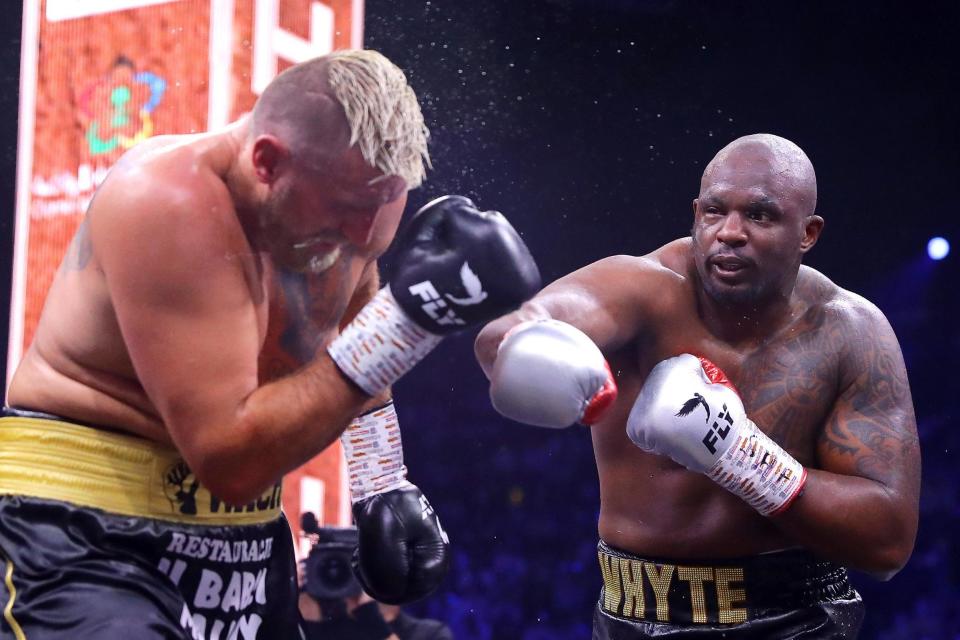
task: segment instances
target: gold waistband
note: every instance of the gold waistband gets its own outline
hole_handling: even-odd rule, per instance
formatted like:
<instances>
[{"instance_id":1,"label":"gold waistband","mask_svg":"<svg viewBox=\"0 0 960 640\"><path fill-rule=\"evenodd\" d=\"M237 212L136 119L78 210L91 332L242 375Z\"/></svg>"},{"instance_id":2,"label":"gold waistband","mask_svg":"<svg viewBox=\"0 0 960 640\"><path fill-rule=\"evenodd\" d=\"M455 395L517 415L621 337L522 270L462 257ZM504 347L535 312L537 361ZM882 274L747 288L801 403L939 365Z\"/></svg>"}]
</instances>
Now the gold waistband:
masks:
<instances>
[{"instance_id":1,"label":"gold waistband","mask_svg":"<svg viewBox=\"0 0 960 640\"><path fill-rule=\"evenodd\" d=\"M603 581L603 589L599 605L605 612L630 620L686 624L735 624L748 621L747 594L744 583L744 567L731 565L709 566L653 561L607 552L601 544L598 554Z\"/></svg>"},{"instance_id":2,"label":"gold waistband","mask_svg":"<svg viewBox=\"0 0 960 640\"><path fill-rule=\"evenodd\" d=\"M57 420L29 417L0 417L0 494L16 495L61 501L118 514L208 526L264 523L280 517L280 483L254 501L244 506L230 506L218 499L200 484L176 450L141 439Z\"/></svg>"}]
</instances>

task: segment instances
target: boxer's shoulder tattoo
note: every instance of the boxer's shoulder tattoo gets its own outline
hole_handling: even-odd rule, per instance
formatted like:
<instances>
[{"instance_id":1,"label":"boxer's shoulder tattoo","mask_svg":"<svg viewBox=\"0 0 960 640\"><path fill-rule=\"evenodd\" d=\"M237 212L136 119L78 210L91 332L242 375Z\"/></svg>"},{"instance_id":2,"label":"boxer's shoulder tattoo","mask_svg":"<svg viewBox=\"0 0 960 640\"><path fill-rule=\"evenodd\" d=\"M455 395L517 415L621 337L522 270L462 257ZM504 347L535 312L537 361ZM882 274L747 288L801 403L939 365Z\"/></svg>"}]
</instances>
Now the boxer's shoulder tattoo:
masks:
<instances>
[{"instance_id":1,"label":"boxer's shoulder tattoo","mask_svg":"<svg viewBox=\"0 0 960 640\"><path fill-rule=\"evenodd\" d=\"M750 415L776 441L800 459L809 461L813 454L813 443L816 437L812 427L826 416L829 402L836 396L837 382L837 368L836 351L831 345L836 339L831 333L829 312L821 305L814 305L781 336L749 356L742 365L738 385Z\"/></svg>"},{"instance_id":2,"label":"boxer's shoulder tattoo","mask_svg":"<svg viewBox=\"0 0 960 640\"><path fill-rule=\"evenodd\" d=\"M69 247L63 263L64 269L80 271L84 269L89 263L92 253L92 243L89 232L88 217L85 216L73 238Z\"/></svg>"},{"instance_id":3,"label":"boxer's shoulder tattoo","mask_svg":"<svg viewBox=\"0 0 960 640\"><path fill-rule=\"evenodd\" d=\"M896 338L880 312L867 301L850 296L835 304L829 301L813 305L783 336L762 347L744 361L737 383L750 416L775 440L805 464L817 464L817 450L836 457L849 469L864 477L891 483L919 466L919 448L907 376Z\"/></svg>"},{"instance_id":4,"label":"boxer's shoulder tattoo","mask_svg":"<svg viewBox=\"0 0 960 640\"><path fill-rule=\"evenodd\" d=\"M892 330L879 312L870 305L853 311L845 322L838 322L836 330L844 339L843 351L844 385L836 408L820 433L820 444L833 453L852 456L852 466L861 476L886 483L905 477L919 476L919 445L909 384L899 345Z\"/></svg>"}]
</instances>

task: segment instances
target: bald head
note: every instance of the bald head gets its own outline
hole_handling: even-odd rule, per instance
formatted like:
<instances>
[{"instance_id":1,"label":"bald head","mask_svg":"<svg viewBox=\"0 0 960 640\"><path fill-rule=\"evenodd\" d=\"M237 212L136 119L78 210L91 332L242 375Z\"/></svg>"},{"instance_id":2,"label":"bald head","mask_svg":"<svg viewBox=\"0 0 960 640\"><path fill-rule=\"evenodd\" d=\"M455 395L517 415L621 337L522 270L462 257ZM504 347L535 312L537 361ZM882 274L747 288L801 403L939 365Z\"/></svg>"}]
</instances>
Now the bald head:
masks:
<instances>
[{"instance_id":1,"label":"bald head","mask_svg":"<svg viewBox=\"0 0 960 640\"><path fill-rule=\"evenodd\" d=\"M812 163L802 149L790 140L771 134L762 133L749 135L736 139L720 150L705 168L701 181L701 194L719 180L725 180L729 175L750 171L757 175L762 175L768 189L793 197L805 215L813 215L816 209L817 195L816 177Z\"/></svg>"}]
</instances>

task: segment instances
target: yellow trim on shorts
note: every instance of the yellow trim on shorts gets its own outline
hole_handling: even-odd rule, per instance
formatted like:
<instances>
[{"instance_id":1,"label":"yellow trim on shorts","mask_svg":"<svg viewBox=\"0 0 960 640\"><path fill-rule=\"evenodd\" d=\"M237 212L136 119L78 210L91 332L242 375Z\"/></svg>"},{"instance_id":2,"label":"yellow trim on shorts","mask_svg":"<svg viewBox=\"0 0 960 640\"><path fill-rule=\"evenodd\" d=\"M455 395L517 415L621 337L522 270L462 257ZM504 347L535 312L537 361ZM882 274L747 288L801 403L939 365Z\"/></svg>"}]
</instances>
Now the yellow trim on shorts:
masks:
<instances>
[{"instance_id":1,"label":"yellow trim on shorts","mask_svg":"<svg viewBox=\"0 0 960 640\"><path fill-rule=\"evenodd\" d=\"M278 519L281 510L280 483L247 505L232 507L219 500L200 484L176 450L139 438L57 420L29 417L9 416L0 418L0 493L60 501L117 514L208 526L258 524Z\"/></svg>"},{"instance_id":2,"label":"yellow trim on shorts","mask_svg":"<svg viewBox=\"0 0 960 640\"><path fill-rule=\"evenodd\" d=\"M13 583L12 576L14 568L12 560L6 557L6 568L4 578L4 583L6 586L10 597L3 610L3 615L12 630L16 640L26 640L26 636L19 624L13 616L12 610L16 597L16 589Z\"/></svg>"}]
</instances>

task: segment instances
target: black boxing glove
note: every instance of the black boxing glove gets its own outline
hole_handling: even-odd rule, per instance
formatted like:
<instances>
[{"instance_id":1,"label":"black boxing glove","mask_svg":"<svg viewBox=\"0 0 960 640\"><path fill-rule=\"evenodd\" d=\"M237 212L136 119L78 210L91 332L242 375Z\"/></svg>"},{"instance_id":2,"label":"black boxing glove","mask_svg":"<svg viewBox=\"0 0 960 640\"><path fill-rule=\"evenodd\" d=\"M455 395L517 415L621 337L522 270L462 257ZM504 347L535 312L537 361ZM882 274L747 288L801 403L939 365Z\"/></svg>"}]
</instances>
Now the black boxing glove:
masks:
<instances>
[{"instance_id":1,"label":"black boxing glove","mask_svg":"<svg viewBox=\"0 0 960 640\"><path fill-rule=\"evenodd\" d=\"M401 604L424 597L435 590L445 577L449 565L448 556L449 540L435 512L421 491L407 480L398 420L394 405L390 403L355 418L341 436L359 544L354 554L354 572L365 591L377 600L390 604Z\"/></svg>"},{"instance_id":2,"label":"black boxing glove","mask_svg":"<svg viewBox=\"0 0 960 640\"><path fill-rule=\"evenodd\" d=\"M353 505L353 512L359 535L359 542L353 556L354 573L365 591L378 601L390 604L405 604L429 595L440 585L449 568L449 541L435 512L419 488L408 483L406 487L380 493L359 501Z\"/></svg>"},{"instance_id":3,"label":"black boxing glove","mask_svg":"<svg viewBox=\"0 0 960 640\"><path fill-rule=\"evenodd\" d=\"M538 268L521 238L502 214L495 211L479 211L471 200L462 196L443 196L424 206L412 220L402 239L404 254L389 282L390 289L401 308L418 325L435 334L444 335L466 327L491 320L510 311L536 293L541 283Z\"/></svg>"},{"instance_id":4,"label":"black boxing glove","mask_svg":"<svg viewBox=\"0 0 960 640\"><path fill-rule=\"evenodd\" d=\"M502 214L494 211L480 212L468 198L460 196L444 196L429 203L418 211L398 244L395 273L384 287L328 347L328 352L342 371L368 394L373 395L394 382L429 352L445 335L498 317L520 305L539 289L541 282L537 266L521 238Z\"/></svg>"}]
</instances>

